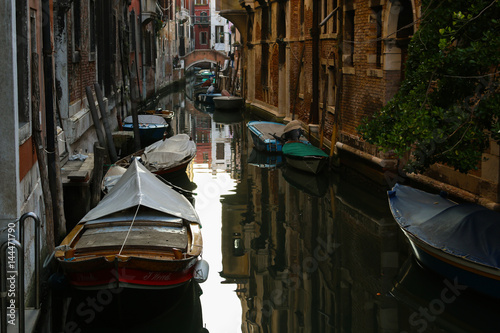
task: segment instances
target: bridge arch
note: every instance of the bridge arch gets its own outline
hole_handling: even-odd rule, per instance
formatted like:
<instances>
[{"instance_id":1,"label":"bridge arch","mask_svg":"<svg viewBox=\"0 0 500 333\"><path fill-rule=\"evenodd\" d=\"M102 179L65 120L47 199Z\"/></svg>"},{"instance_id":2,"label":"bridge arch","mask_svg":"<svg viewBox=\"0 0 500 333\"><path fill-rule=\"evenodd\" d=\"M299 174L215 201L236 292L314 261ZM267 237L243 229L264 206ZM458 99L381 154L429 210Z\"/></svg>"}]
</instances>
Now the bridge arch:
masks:
<instances>
[{"instance_id":1,"label":"bridge arch","mask_svg":"<svg viewBox=\"0 0 500 333\"><path fill-rule=\"evenodd\" d=\"M205 62L209 62L215 64L220 63L223 67L225 60L229 60L229 57L220 51L209 49L205 49L201 50L194 50L180 58L184 60L184 64L185 70L199 63Z\"/></svg>"}]
</instances>

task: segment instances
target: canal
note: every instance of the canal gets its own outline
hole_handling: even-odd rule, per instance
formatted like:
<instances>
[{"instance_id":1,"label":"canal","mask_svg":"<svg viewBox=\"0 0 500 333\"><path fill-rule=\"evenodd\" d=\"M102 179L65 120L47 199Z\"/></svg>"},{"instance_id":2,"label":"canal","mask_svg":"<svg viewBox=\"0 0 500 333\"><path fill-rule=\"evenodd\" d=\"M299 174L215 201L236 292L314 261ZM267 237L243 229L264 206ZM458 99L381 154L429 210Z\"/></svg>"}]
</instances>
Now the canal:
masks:
<instances>
[{"instance_id":1,"label":"canal","mask_svg":"<svg viewBox=\"0 0 500 333\"><path fill-rule=\"evenodd\" d=\"M66 291L61 301L62 324L65 332L214 332L221 333L260 332L500 332L500 304L483 296L477 295L420 267L412 256L409 245L393 219L388 207L384 186L368 181L354 171L346 168L314 176L303 174L284 165L279 156L262 154L255 150L245 124L250 119L257 119L251 113L221 112L195 104L180 91L158 98L157 106L177 112L172 122L176 133L188 133L197 142L197 156L188 170L186 179L179 179L180 185L193 190L197 212L201 218L204 243L203 257L210 265L209 279L201 284L191 283L181 288L163 291L122 289L91 292Z\"/></svg>"}]
</instances>

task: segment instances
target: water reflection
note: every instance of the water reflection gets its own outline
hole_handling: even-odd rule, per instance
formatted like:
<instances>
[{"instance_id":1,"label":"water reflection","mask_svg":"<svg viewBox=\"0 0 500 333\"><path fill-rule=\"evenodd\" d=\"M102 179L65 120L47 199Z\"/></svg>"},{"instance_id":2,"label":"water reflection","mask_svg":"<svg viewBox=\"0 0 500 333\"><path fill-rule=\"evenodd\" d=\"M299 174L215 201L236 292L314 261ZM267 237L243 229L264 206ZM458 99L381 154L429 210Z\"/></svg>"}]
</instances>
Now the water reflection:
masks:
<instances>
[{"instance_id":1,"label":"water reflection","mask_svg":"<svg viewBox=\"0 0 500 333\"><path fill-rule=\"evenodd\" d=\"M198 152L192 167L188 168L186 186L194 190L197 210L204 221L204 258L210 262L211 271L207 282L202 285L203 293L200 306L199 289L193 287L192 296L184 297L139 294L136 300L117 306L123 313L111 312L109 316L101 316L91 329L123 324L116 318L139 318L150 332L161 332L160 320L175 326L164 314L178 313L182 307L198 329L205 325L212 332L484 332L500 332L500 323L495 322L500 308L499 302L480 297L461 296L441 312L437 312L422 326L421 318L414 315L421 308L438 306L437 299L443 287L442 282L412 263L408 243L393 219L388 207L384 184L371 183L349 169L312 176L283 166L281 156L255 151L245 123L253 116L249 113L231 114L201 111L181 93L168 95L159 100L160 106L176 112L172 123L176 133L188 133L197 144ZM145 298L154 305L150 313L142 312ZM77 319L78 309L73 306L71 320ZM125 325L121 331L141 332ZM180 314L177 318L179 326L187 321ZM198 326L202 311L204 325ZM191 332L189 327L178 332Z\"/></svg>"},{"instance_id":2,"label":"water reflection","mask_svg":"<svg viewBox=\"0 0 500 333\"><path fill-rule=\"evenodd\" d=\"M150 290L128 289L124 288L95 291L74 291L69 299L68 316L65 325L65 332L135 332L173 332L200 333L209 332L203 326L201 303L200 302L201 289L197 283L193 281L182 287L164 290Z\"/></svg>"}]
</instances>

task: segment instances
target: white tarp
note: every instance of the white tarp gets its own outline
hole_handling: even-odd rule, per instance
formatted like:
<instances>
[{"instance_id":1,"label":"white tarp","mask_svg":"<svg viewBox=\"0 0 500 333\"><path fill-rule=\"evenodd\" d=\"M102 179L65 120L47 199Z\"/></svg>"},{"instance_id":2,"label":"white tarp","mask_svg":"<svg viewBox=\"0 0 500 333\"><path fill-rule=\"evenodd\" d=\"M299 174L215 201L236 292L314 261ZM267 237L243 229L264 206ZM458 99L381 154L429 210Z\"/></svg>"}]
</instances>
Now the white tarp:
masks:
<instances>
[{"instance_id":1,"label":"white tarp","mask_svg":"<svg viewBox=\"0 0 500 333\"><path fill-rule=\"evenodd\" d=\"M180 164L190 158L194 157L196 153L196 143L186 134L177 134L165 140L160 140L145 148L144 152L141 158L151 171L156 172L157 170L168 169Z\"/></svg>"},{"instance_id":2,"label":"white tarp","mask_svg":"<svg viewBox=\"0 0 500 333\"><path fill-rule=\"evenodd\" d=\"M86 214L79 223L83 223L92 220L139 205L148 207L167 214L185 219L186 220L200 223L199 218L194 208L188 200L169 186L160 180L135 159L125 173L107 195L101 200L97 206Z\"/></svg>"}]
</instances>

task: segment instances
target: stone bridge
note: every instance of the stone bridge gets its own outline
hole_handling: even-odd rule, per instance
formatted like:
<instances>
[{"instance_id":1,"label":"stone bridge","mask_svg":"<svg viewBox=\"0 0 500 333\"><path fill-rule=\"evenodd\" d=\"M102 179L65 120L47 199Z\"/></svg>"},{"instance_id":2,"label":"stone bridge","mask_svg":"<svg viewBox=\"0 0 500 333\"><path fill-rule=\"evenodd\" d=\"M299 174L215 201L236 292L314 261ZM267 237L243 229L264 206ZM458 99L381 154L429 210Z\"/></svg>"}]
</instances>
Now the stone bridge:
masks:
<instances>
[{"instance_id":1,"label":"stone bridge","mask_svg":"<svg viewBox=\"0 0 500 333\"><path fill-rule=\"evenodd\" d=\"M229 57L220 51L209 49L205 49L201 50L195 50L180 58L184 60L184 64L185 70L199 63L205 62L209 62L215 64L219 63L223 68L225 60L229 59Z\"/></svg>"}]
</instances>

